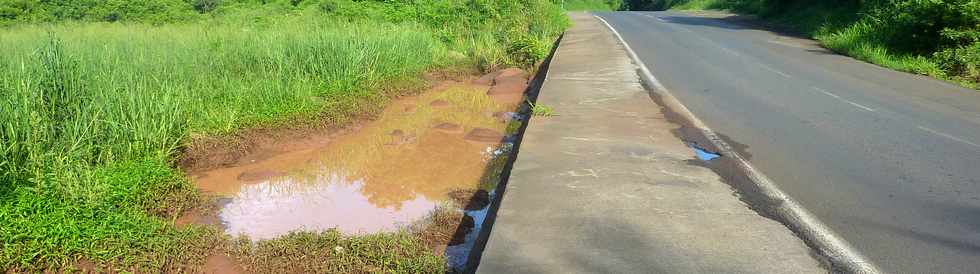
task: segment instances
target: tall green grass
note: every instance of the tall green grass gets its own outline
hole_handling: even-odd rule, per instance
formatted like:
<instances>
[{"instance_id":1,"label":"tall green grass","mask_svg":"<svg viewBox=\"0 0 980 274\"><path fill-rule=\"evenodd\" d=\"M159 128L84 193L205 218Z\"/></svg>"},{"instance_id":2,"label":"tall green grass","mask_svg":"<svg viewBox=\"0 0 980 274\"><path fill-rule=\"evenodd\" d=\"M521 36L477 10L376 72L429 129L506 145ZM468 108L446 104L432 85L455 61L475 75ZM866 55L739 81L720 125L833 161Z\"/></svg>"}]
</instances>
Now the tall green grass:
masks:
<instances>
[{"instance_id":1,"label":"tall green grass","mask_svg":"<svg viewBox=\"0 0 980 274\"><path fill-rule=\"evenodd\" d=\"M563 5L563 9L571 11L583 11L587 10L596 11L608 11L617 10L621 9L623 4L621 0L565 0L563 1L559 0Z\"/></svg>"},{"instance_id":2,"label":"tall green grass","mask_svg":"<svg viewBox=\"0 0 980 274\"><path fill-rule=\"evenodd\" d=\"M378 92L383 85L409 80L434 66L445 54L445 50L431 34L412 26L349 24L327 21L292 21L265 27L230 25L182 25L158 27L138 25L94 24L20 27L2 32L0 47L0 141L0 176L3 205L0 209L6 227L0 237L3 246L0 268L58 265L80 255L102 259L122 257L141 248L126 250L130 245L172 238L173 229L143 213L147 208L138 204L186 193L192 188L168 164L189 134L221 134L252 126L317 116L337 122L370 108L380 107L385 95ZM159 215L166 216L182 204L146 205L161 208ZM120 246L83 247L108 242Z\"/></svg>"},{"instance_id":3,"label":"tall green grass","mask_svg":"<svg viewBox=\"0 0 980 274\"><path fill-rule=\"evenodd\" d=\"M422 72L465 66L493 69L505 66L529 66L542 59L568 21L551 1L440 0L421 4L408 1L337 1L271 2L267 5L236 0L205 15L186 16L188 21L165 24L185 17L153 13L153 8L121 6L135 11L117 19L126 23L62 21L52 17L32 23L32 16L48 16L43 12L16 19L12 25L0 28L0 223L0 269L30 272L65 269L82 259L118 269L153 272L179 270L197 264L221 242L220 232L201 227L176 228L172 222L183 210L200 205L202 197L173 163L184 145L195 136L230 134L246 128L308 120L337 124L382 107L392 94L385 91L416 85ZM98 21L114 11L74 9L82 21ZM168 20L140 20L164 16Z\"/></svg>"},{"instance_id":4,"label":"tall green grass","mask_svg":"<svg viewBox=\"0 0 980 274\"><path fill-rule=\"evenodd\" d=\"M907 53L893 49L882 35L883 31L877 27L866 22L857 22L836 30L826 28L817 32L814 37L826 47L833 50L856 58L865 61L893 69L940 78L947 78L947 74L939 66L936 62L925 56ZM965 81L963 84L970 86Z\"/></svg>"}]
</instances>

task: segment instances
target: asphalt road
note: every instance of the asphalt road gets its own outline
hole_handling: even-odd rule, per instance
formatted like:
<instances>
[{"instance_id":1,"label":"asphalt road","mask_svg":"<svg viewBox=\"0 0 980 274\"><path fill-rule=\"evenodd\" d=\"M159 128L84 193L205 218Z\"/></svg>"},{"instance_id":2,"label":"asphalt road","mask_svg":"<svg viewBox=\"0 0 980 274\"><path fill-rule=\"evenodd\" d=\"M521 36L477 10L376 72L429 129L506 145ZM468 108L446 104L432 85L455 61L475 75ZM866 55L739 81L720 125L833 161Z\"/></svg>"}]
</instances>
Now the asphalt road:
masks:
<instances>
[{"instance_id":1,"label":"asphalt road","mask_svg":"<svg viewBox=\"0 0 980 274\"><path fill-rule=\"evenodd\" d=\"M716 15L699 15L671 12L618 12L598 13L616 29L664 86L712 129L747 147L749 161L858 250L886 271L896 273L975 273L980 270L980 93L926 77L892 71L832 53L819 47L815 42L769 32L740 20Z\"/></svg>"}]
</instances>

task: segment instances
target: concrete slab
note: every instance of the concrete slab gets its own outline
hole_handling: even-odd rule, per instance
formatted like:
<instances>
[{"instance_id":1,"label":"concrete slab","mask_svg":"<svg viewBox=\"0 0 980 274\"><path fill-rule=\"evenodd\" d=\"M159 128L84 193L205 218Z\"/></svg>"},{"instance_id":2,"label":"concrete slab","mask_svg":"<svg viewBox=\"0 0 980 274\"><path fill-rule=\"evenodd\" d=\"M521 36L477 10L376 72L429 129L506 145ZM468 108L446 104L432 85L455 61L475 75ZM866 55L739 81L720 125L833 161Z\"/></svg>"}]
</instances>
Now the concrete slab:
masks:
<instances>
[{"instance_id":1,"label":"concrete slab","mask_svg":"<svg viewBox=\"0 0 980 274\"><path fill-rule=\"evenodd\" d=\"M800 239L779 223L756 214L734 196L732 188L711 170L694 164L697 160L693 151L670 132L679 125L670 123L640 83L636 70L623 48L606 28L589 14L573 12L574 27L567 32L554 57L537 102L552 107L557 116L532 118L526 132L477 272L484 273L796 273L827 273Z\"/></svg>"}]
</instances>

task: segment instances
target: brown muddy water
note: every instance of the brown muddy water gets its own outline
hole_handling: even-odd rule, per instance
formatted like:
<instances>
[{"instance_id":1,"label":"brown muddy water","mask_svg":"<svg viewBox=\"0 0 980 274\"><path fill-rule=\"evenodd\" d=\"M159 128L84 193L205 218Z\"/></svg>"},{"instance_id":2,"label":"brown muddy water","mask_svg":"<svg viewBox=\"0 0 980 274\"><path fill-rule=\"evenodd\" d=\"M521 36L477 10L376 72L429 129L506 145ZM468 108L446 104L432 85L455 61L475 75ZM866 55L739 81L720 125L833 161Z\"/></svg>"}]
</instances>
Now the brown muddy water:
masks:
<instances>
[{"instance_id":1,"label":"brown muddy water","mask_svg":"<svg viewBox=\"0 0 980 274\"><path fill-rule=\"evenodd\" d=\"M397 231L423 219L439 207L449 205L454 191L483 189L493 193L500 170L493 167L503 157L508 157L511 146L507 124L522 119L512 113L519 101L512 98L500 99L487 94L492 85L450 81L441 83L423 94L394 100L375 121L366 123L346 134L337 136L312 136L315 140L302 140L301 145L283 140L282 149L266 149L277 152L246 156L243 164L189 173L199 189L219 197L217 221L227 234L234 236L246 236L254 241L275 238L296 230L319 231L333 228L350 235ZM464 264L477 233L470 231L463 243L445 248L451 267L460 267ZM489 206L468 209L465 213L474 219L477 232Z\"/></svg>"}]
</instances>

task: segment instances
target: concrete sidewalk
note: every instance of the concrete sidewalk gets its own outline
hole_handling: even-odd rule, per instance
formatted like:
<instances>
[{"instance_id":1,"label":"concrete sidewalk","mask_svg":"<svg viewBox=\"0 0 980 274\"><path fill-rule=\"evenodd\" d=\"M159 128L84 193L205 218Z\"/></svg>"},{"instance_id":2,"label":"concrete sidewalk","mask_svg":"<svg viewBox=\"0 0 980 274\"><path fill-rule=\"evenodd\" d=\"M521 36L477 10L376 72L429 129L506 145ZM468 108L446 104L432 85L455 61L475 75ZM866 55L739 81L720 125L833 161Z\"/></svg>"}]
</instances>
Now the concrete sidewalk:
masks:
<instances>
[{"instance_id":1,"label":"concrete sidewalk","mask_svg":"<svg viewBox=\"0 0 980 274\"><path fill-rule=\"evenodd\" d=\"M544 272L555 273L584 272L597 273L827 273L800 239L781 224L758 215L735 197L732 189L711 170L690 163L697 160L693 151L670 132L679 126L668 122L658 106L641 85L634 66L622 46L603 24L587 13L573 13L574 27L566 33L551 63L549 74L541 89L537 103L553 107L558 116L531 118L478 269L482 273Z\"/></svg>"}]
</instances>

